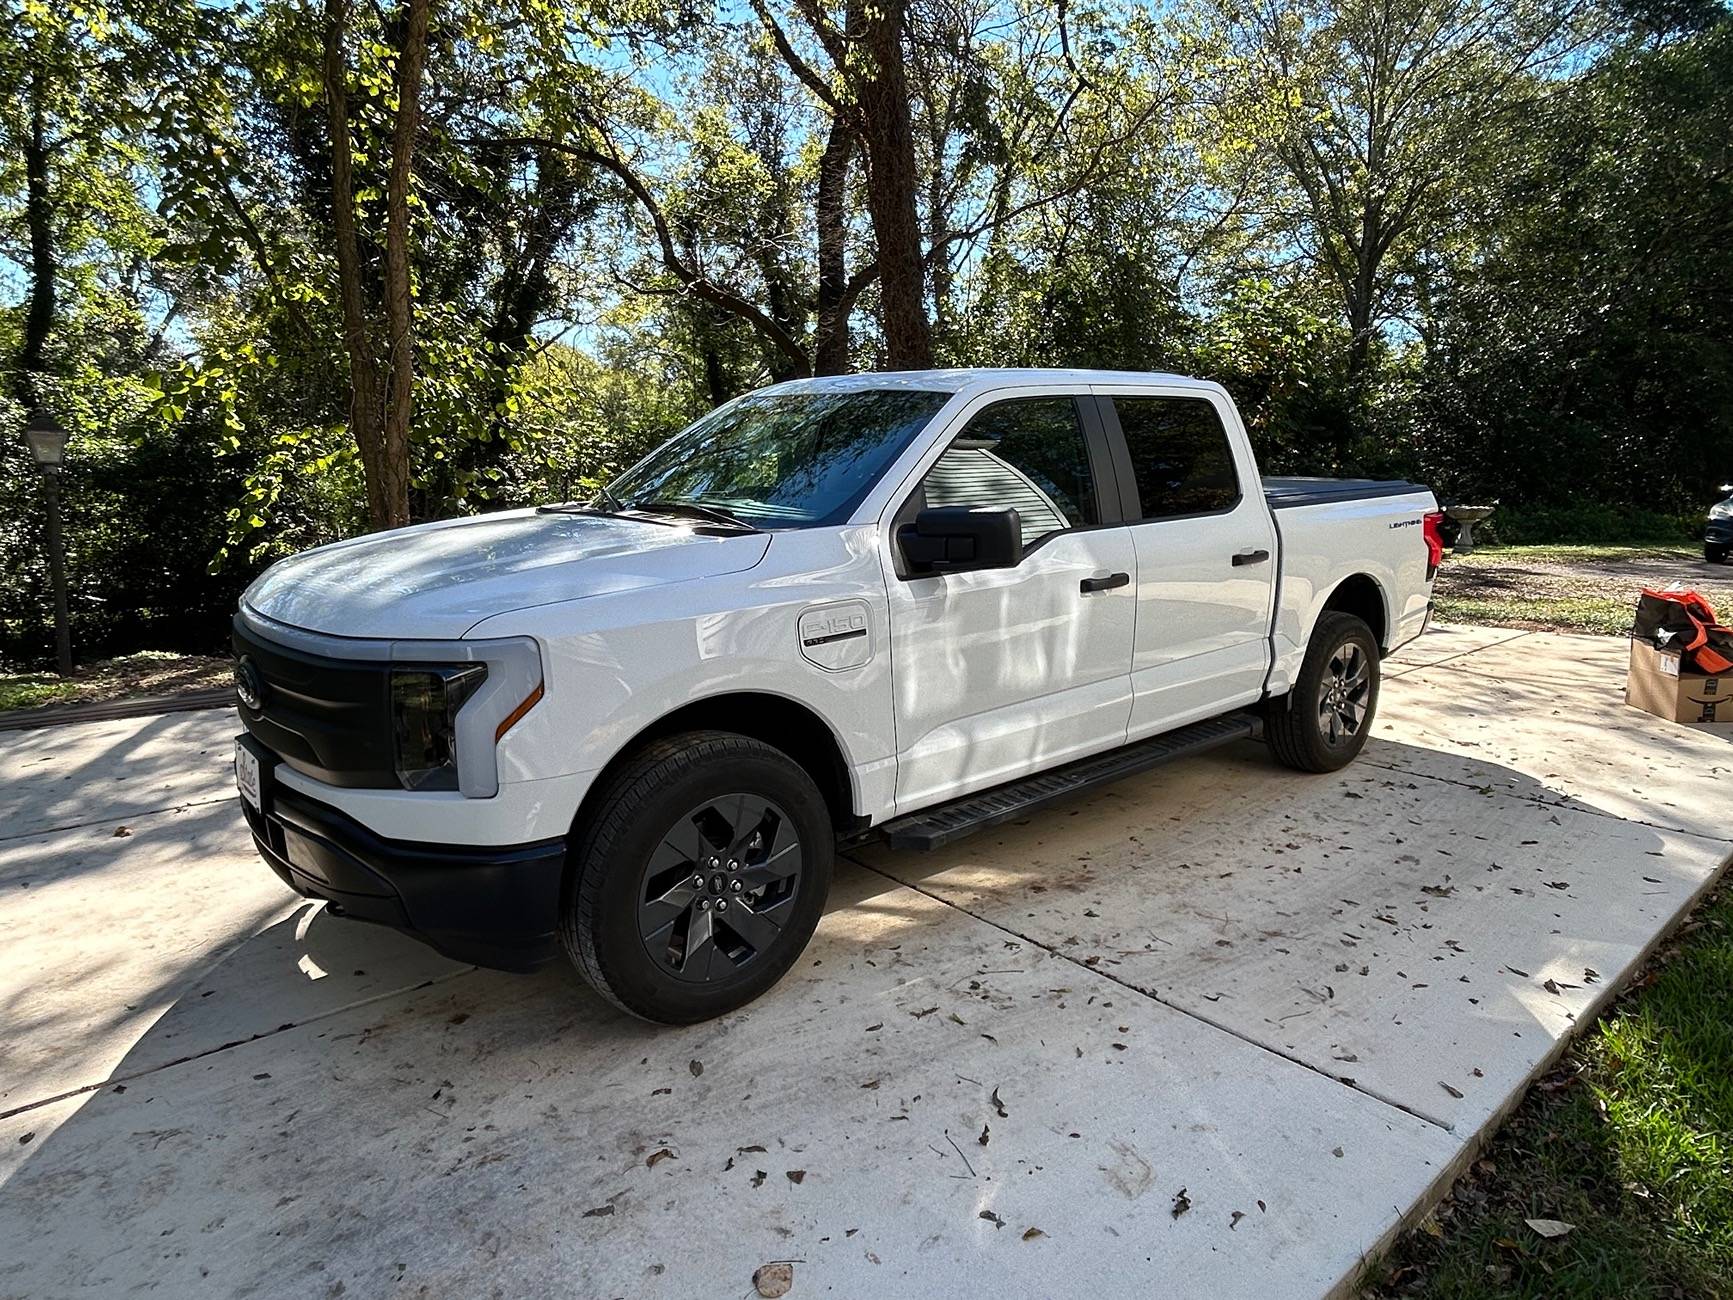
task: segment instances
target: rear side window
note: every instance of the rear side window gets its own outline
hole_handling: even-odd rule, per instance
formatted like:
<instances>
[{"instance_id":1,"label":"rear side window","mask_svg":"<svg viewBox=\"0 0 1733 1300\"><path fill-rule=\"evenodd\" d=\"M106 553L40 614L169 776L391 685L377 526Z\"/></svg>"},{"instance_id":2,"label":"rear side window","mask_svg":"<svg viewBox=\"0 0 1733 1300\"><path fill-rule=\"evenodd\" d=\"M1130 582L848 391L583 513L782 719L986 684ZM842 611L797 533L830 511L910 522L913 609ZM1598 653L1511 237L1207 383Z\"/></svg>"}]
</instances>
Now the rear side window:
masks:
<instances>
[{"instance_id":1,"label":"rear side window","mask_svg":"<svg viewBox=\"0 0 1733 1300\"><path fill-rule=\"evenodd\" d=\"M1240 491L1229 439L1213 403L1205 399L1186 397L1116 397L1112 399L1128 448L1145 520L1224 511L1238 502Z\"/></svg>"},{"instance_id":2,"label":"rear side window","mask_svg":"<svg viewBox=\"0 0 1733 1300\"><path fill-rule=\"evenodd\" d=\"M1056 531L1097 523L1096 495L1081 424L1072 397L1012 399L989 406L976 415L947 448L922 482L926 507L969 505L1018 509L1025 549Z\"/></svg>"}]
</instances>

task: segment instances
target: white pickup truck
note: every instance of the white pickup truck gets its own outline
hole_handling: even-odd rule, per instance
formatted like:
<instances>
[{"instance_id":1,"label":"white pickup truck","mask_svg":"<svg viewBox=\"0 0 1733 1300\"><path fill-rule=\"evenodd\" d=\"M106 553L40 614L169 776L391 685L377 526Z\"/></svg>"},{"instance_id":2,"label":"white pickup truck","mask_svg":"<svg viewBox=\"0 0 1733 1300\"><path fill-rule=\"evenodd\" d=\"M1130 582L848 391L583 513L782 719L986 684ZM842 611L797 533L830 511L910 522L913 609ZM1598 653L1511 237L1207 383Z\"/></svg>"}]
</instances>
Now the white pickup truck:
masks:
<instances>
[{"instance_id":1,"label":"white pickup truck","mask_svg":"<svg viewBox=\"0 0 1733 1300\"><path fill-rule=\"evenodd\" d=\"M1408 482L1261 479L1236 408L1219 385L1171 375L1060 370L963 370L850 376L783 383L734 399L676 435L590 500L429 524L328 545L276 564L246 591L236 618L237 780L260 853L291 887L336 913L408 930L457 959L522 970L565 952L598 992L631 1013L669 1023L698 1021L739 1007L779 980L809 940L824 905L837 843L868 836L928 848L1096 784L1219 744L1262 735L1279 761L1312 773L1341 767L1364 745L1377 703L1380 657L1423 631L1441 548L1433 494Z\"/></svg>"}]
</instances>

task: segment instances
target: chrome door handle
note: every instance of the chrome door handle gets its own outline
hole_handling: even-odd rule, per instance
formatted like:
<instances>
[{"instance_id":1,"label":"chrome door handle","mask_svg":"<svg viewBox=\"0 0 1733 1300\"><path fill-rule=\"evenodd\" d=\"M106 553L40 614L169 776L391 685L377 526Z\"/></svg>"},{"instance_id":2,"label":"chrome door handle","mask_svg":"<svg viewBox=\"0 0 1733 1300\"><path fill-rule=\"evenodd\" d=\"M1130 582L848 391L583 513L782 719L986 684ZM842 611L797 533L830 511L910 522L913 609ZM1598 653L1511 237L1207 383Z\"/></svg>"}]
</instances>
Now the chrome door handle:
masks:
<instances>
[{"instance_id":1,"label":"chrome door handle","mask_svg":"<svg viewBox=\"0 0 1733 1300\"><path fill-rule=\"evenodd\" d=\"M1079 586L1080 592L1086 594L1114 589L1130 585L1129 573L1119 572L1103 577L1094 577L1081 580Z\"/></svg>"},{"instance_id":2,"label":"chrome door handle","mask_svg":"<svg viewBox=\"0 0 1733 1300\"><path fill-rule=\"evenodd\" d=\"M1234 554L1232 558L1232 565L1239 566L1258 564L1268 561L1271 553L1266 549L1248 549Z\"/></svg>"}]
</instances>

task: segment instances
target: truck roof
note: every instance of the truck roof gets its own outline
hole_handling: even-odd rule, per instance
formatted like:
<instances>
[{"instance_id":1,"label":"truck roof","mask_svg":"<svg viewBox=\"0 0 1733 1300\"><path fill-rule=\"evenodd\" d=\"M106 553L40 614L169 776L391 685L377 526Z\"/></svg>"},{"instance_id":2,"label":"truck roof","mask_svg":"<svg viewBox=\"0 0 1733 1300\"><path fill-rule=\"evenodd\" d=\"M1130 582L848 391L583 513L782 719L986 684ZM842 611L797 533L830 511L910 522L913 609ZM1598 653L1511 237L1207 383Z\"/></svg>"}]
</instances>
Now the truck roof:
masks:
<instances>
[{"instance_id":1,"label":"truck roof","mask_svg":"<svg viewBox=\"0 0 1733 1300\"><path fill-rule=\"evenodd\" d=\"M791 380L761 391L796 392L905 388L932 391L958 392L968 388L1016 387L1025 385L1159 383L1211 389L1217 386L1208 381L1172 373L1073 368L1011 368L973 367L965 368L872 372Z\"/></svg>"}]
</instances>

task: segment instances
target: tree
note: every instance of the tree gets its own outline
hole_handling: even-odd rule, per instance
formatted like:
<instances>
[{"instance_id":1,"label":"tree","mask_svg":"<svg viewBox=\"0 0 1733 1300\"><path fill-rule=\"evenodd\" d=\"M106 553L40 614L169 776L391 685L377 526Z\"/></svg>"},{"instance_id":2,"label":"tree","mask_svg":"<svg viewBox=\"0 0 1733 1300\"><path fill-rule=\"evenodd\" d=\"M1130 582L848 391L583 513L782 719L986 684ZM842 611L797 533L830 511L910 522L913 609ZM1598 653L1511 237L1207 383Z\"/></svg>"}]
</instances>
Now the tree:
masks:
<instances>
[{"instance_id":1,"label":"tree","mask_svg":"<svg viewBox=\"0 0 1733 1300\"><path fill-rule=\"evenodd\" d=\"M384 335L380 342L369 319L355 216L356 199L345 47L350 21L349 0L326 0L325 97L331 143L332 217L351 386L350 422L365 474L371 520L375 528L397 527L409 523L409 434L415 382L415 337L409 242L409 206L419 113L420 84L427 43L430 0L408 0L396 57L396 104L385 198ZM380 353L385 358L386 380L381 392Z\"/></svg>"},{"instance_id":2,"label":"tree","mask_svg":"<svg viewBox=\"0 0 1733 1300\"><path fill-rule=\"evenodd\" d=\"M1500 150L1549 90L1551 76L1592 37L1584 0L1345 0L1295 5L1282 0L1254 0L1217 9L1218 35L1231 60L1223 74L1231 83L1221 129L1243 133L1266 149L1269 162L1294 193L1274 196L1269 218L1276 237L1292 241L1335 288L1350 335L1349 374L1363 372L1379 329L1412 313L1409 279L1414 259L1446 236L1467 190L1496 165Z\"/></svg>"}]
</instances>

